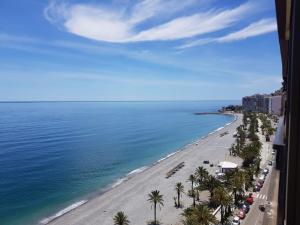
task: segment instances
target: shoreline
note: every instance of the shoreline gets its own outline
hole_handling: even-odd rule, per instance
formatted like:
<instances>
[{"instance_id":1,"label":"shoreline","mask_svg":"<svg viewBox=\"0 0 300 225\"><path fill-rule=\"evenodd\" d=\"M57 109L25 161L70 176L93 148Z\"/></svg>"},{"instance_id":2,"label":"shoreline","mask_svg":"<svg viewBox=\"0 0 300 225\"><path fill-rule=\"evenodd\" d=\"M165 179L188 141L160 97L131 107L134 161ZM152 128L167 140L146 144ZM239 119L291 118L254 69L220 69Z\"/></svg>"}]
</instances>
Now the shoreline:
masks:
<instances>
[{"instance_id":1,"label":"shoreline","mask_svg":"<svg viewBox=\"0 0 300 225\"><path fill-rule=\"evenodd\" d=\"M125 184L133 179L157 166L158 166L164 162L176 157L179 154L188 150L192 146L198 146L199 142L204 141L213 135L223 130L237 121L239 117L238 114L228 113L218 113L216 114L232 116L233 120L229 123L224 124L224 126L218 128L211 132L206 135L202 136L187 144L183 146L176 151L171 153L160 159L148 165L143 166L133 170L128 173L124 176L119 178L113 183L104 188L98 192L91 194L84 199L78 201L59 211L53 215L44 219L40 220L38 224L46 225L50 224L54 224L62 218L81 208L85 205L87 205L92 202L100 198L107 193L111 192ZM75 224L74 222L69 224Z\"/></svg>"}]
</instances>

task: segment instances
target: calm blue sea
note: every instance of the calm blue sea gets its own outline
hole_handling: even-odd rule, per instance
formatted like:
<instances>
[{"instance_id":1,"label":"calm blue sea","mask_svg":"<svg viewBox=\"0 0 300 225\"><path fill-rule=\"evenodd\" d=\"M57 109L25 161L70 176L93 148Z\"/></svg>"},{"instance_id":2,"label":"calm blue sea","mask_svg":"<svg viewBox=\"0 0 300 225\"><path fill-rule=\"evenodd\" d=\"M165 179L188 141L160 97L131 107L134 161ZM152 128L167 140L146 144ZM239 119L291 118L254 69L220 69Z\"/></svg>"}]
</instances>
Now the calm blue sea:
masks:
<instances>
[{"instance_id":1,"label":"calm blue sea","mask_svg":"<svg viewBox=\"0 0 300 225\"><path fill-rule=\"evenodd\" d=\"M218 115L194 115L195 112L212 112L227 104L240 102L228 101L200 101L196 102L49 102L27 103L0 103L0 225L15 225L36 224L42 219L52 215L72 204L86 198L92 193L96 193L108 187L135 169L151 164L182 147L192 141L211 132L233 120L232 116Z\"/></svg>"}]
</instances>

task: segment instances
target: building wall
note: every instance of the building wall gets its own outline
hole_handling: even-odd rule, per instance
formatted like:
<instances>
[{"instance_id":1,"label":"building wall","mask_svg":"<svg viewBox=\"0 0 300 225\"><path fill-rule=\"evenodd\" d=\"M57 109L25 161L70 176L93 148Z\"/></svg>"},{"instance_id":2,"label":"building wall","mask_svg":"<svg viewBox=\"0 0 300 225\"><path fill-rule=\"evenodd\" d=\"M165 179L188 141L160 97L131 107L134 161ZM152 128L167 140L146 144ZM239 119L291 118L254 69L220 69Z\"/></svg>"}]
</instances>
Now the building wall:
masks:
<instances>
[{"instance_id":1,"label":"building wall","mask_svg":"<svg viewBox=\"0 0 300 225\"><path fill-rule=\"evenodd\" d=\"M263 112L266 113L270 114L271 112L271 97L269 96L265 96L264 99L264 105Z\"/></svg>"},{"instance_id":2,"label":"building wall","mask_svg":"<svg viewBox=\"0 0 300 225\"><path fill-rule=\"evenodd\" d=\"M282 97L281 95L279 96L273 96L271 100L271 113L277 115L281 115L282 111Z\"/></svg>"},{"instance_id":3,"label":"building wall","mask_svg":"<svg viewBox=\"0 0 300 225\"><path fill-rule=\"evenodd\" d=\"M280 95L276 96L266 95L261 95L257 94L252 96L247 96L242 99L242 103L244 110L254 112L260 112L278 115L282 115L282 96Z\"/></svg>"}]
</instances>

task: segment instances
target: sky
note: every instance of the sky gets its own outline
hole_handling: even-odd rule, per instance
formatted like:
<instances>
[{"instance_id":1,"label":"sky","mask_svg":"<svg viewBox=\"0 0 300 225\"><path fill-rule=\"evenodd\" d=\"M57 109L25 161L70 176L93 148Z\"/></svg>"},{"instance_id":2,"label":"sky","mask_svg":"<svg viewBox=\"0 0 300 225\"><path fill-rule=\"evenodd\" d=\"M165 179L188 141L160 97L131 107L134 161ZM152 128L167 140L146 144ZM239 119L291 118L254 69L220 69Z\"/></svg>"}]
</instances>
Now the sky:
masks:
<instances>
[{"instance_id":1,"label":"sky","mask_svg":"<svg viewBox=\"0 0 300 225\"><path fill-rule=\"evenodd\" d=\"M244 96L259 93L270 93L281 87L281 68L274 1L268 0L120 0L0 0L0 101L123 101L172 100L238 100Z\"/></svg>"}]
</instances>

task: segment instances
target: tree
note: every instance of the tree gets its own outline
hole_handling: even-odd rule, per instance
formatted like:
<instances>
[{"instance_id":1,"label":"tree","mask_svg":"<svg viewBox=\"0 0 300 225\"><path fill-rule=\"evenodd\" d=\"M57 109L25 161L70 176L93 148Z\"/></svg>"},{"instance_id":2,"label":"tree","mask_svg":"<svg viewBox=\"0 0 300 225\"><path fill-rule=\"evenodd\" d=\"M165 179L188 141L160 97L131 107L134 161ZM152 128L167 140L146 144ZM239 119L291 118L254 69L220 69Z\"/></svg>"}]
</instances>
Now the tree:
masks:
<instances>
[{"instance_id":1,"label":"tree","mask_svg":"<svg viewBox=\"0 0 300 225\"><path fill-rule=\"evenodd\" d=\"M245 173L242 171L237 171L237 172L233 174L232 179L231 177L230 182L234 195L234 202L237 206L237 192L244 192L244 185L247 181L247 177Z\"/></svg>"},{"instance_id":2,"label":"tree","mask_svg":"<svg viewBox=\"0 0 300 225\"><path fill-rule=\"evenodd\" d=\"M200 192L203 184L203 181L207 178L209 174L207 170L204 167L200 166L196 169L195 174L197 184L198 182L198 187L197 187L195 195L196 195L198 202L199 200L199 195L200 197L199 190Z\"/></svg>"},{"instance_id":3,"label":"tree","mask_svg":"<svg viewBox=\"0 0 300 225\"><path fill-rule=\"evenodd\" d=\"M196 201L196 192L194 188L193 190L189 190L188 192L188 196L192 198L193 200L193 207L195 207L196 203L195 199Z\"/></svg>"},{"instance_id":4,"label":"tree","mask_svg":"<svg viewBox=\"0 0 300 225\"><path fill-rule=\"evenodd\" d=\"M249 167L251 163L252 164L253 164L256 158L260 156L260 152L261 144L259 141L257 143L256 141L249 144L244 148L243 149L240 155L240 157L244 160L243 162L243 166L245 167Z\"/></svg>"},{"instance_id":5,"label":"tree","mask_svg":"<svg viewBox=\"0 0 300 225\"><path fill-rule=\"evenodd\" d=\"M197 182L198 182L200 186L201 184L204 180L205 179L207 178L209 174L207 170L204 167L200 166L196 169L195 173L196 179L197 177Z\"/></svg>"},{"instance_id":6,"label":"tree","mask_svg":"<svg viewBox=\"0 0 300 225\"><path fill-rule=\"evenodd\" d=\"M213 190L218 187L221 186L221 182L214 177L215 176L209 175L207 179L204 180L202 188L208 190L210 193L211 199L213 196Z\"/></svg>"},{"instance_id":7,"label":"tree","mask_svg":"<svg viewBox=\"0 0 300 225\"><path fill-rule=\"evenodd\" d=\"M194 225L193 220L192 222L191 217L193 212L193 208L190 207L185 209L184 210L182 214L183 218L184 216L185 218L186 219L182 220L183 225Z\"/></svg>"},{"instance_id":8,"label":"tree","mask_svg":"<svg viewBox=\"0 0 300 225\"><path fill-rule=\"evenodd\" d=\"M183 222L186 225L208 225L212 223L214 224L217 223L217 220L208 207L204 205L197 205L197 206L189 211L184 213L185 218Z\"/></svg>"},{"instance_id":9,"label":"tree","mask_svg":"<svg viewBox=\"0 0 300 225\"><path fill-rule=\"evenodd\" d=\"M194 189L194 185L195 179L196 179L194 175L190 175L189 178L190 183L191 181L191 190L190 195L193 199L193 205L195 208L195 200L196 194Z\"/></svg>"},{"instance_id":10,"label":"tree","mask_svg":"<svg viewBox=\"0 0 300 225\"><path fill-rule=\"evenodd\" d=\"M248 123L247 119L248 117L248 113L244 111L243 114L243 123L246 127Z\"/></svg>"},{"instance_id":11,"label":"tree","mask_svg":"<svg viewBox=\"0 0 300 225\"><path fill-rule=\"evenodd\" d=\"M224 224L225 220L225 213L224 209L225 209L231 205L232 203L232 198L228 193L223 187L219 187L213 190L213 196L212 201L216 203L216 204L221 206L221 223Z\"/></svg>"},{"instance_id":12,"label":"tree","mask_svg":"<svg viewBox=\"0 0 300 225\"><path fill-rule=\"evenodd\" d=\"M191 183L191 190L195 189L194 188L194 183L196 179L194 175L192 173L189 177L189 179L188 179Z\"/></svg>"},{"instance_id":13,"label":"tree","mask_svg":"<svg viewBox=\"0 0 300 225\"><path fill-rule=\"evenodd\" d=\"M184 187L182 183L180 182L176 184L175 189L177 193L177 206L179 207L181 206L180 199L181 193L185 192L184 191Z\"/></svg>"},{"instance_id":14,"label":"tree","mask_svg":"<svg viewBox=\"0 0 300 225\"><path fill-rule=\"evenodd\" d=\"M209 174L207 170L207 169L202 166L199 166L196 170L195 174L198 180L200 180L200 182L204 180Z\"/></svg>"},{"instance_id":15,"label":"tree","mask_svg":"<svg viewBox=\"0 0 300 225\"><path fill-rule=\"evenodd\" d=\"M252 166L248 168L245 170L246 176L247 180L246 178L245 189L247 190L252 186L253 186L252 182L254 181L254 177L253 179L255 172L256 174L256 169L255 165L252 165Z\"/></svg>"},{"instance_id":16,"label":"tree","mask_svg":"<svg viewBox=\"0 0 300 225\"><path fill-rule=\"evenodd\" d=\"M158 190L154 190L156 191L152 191L149 195L148 193L148 201L153 205L154 209L154 223L155 225L157 224L156 213L157 205L162 206L163 206L163 194L162 196Z\"/></svg>"},{"instance_id":17,"label":"tree","mask_svg":"<svg viewBox=\"0 0 300 225\"><path fill-rule=\"evenodd\" d=\"M113 219L114 221L114 225L129 225L130 222L127 217L124 213L124 212L121 211L119 212L115 215Z\"/></svg>"}]
</instances>

